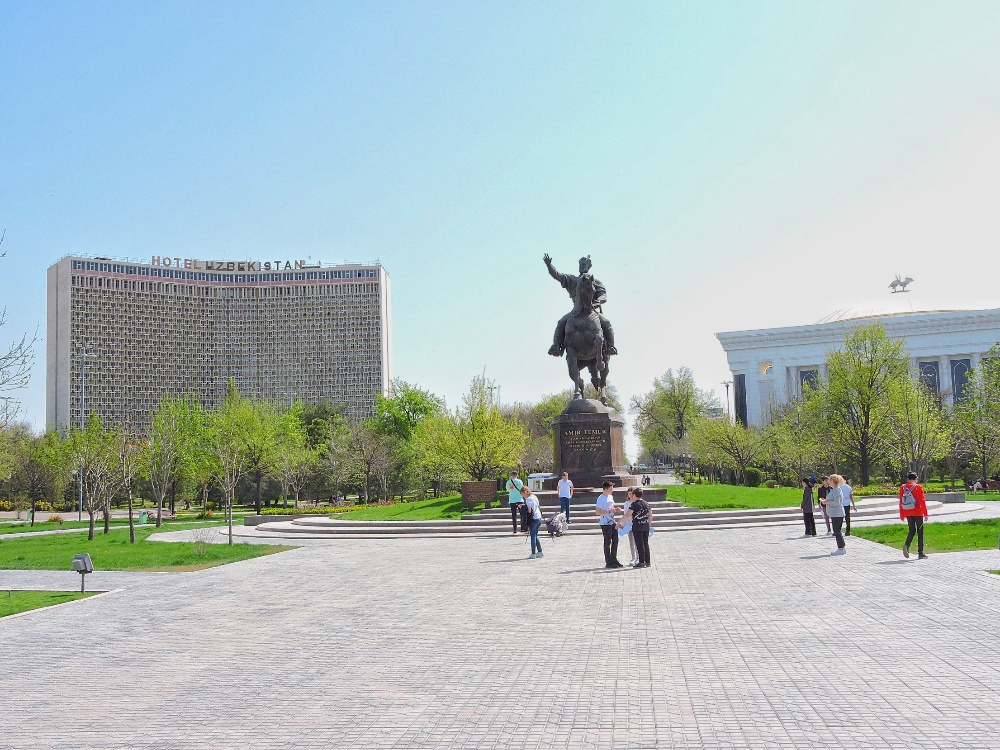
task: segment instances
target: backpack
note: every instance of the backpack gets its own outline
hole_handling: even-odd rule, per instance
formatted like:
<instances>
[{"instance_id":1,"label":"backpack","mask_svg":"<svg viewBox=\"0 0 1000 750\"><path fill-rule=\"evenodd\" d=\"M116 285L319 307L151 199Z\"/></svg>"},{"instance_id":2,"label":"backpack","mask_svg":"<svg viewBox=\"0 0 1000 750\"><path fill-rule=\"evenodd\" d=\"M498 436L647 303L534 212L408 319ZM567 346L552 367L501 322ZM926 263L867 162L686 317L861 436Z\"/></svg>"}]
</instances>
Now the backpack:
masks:
<instances>
[{"instance_id":1,"label":"backpack","mask_svg":"<svg viewBox=\"0 0 1000 750\"><path fill-rule=\"evenodd\" d=\"M902 488L903 492L901 500L901 506L903 510L911 510L915 509L917 505L917 501L912 491L912 486L908 485L904 485Z\"/></svg>"}]
</instances>

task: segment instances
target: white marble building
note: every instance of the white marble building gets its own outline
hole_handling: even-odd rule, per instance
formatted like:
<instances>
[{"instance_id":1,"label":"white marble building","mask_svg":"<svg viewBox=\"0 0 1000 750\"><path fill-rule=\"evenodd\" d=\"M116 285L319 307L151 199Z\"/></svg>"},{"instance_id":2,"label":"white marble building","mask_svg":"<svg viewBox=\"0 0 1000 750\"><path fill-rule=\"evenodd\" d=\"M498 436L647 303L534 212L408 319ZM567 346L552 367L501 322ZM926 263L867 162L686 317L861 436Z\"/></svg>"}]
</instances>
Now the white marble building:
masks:
<instances>
[{"instance_id":1,"label":"white marble building","mask_svg":"<svg viewBox=\"0 0 1000 750\"><path fill-rule=\"evenodd\" d=\"M877 322L882 324L891 338L902 341L914 373L920 375L930 387L953 402L960 399L969 373L992 346L1000 342L1000 309L901 313L855 317L811 325L718 333L717 337L726 352L733 381L733 410L738 420L754 426L766 423L772 407L800 395L803 382L826 375L827 353L842 347L847 332L857 327Z\"/></svg>"}]
</instances>

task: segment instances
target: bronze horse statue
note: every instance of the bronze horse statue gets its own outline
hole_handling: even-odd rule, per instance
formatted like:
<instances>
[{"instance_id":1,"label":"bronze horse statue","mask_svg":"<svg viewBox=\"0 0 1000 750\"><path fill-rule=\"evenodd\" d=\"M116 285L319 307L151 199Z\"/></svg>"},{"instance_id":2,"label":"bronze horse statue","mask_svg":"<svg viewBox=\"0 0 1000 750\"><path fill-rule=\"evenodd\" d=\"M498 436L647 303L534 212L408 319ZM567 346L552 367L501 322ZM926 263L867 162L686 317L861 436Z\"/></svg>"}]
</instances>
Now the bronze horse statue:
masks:
<instances>
[{"instance_id":1,"label":"bronze horse statue","mask_svg":"<svg viewBox=\"0 0 1000 750\"><path fill-rule=\"evenodd\" d=\"M575 385L574 399L583 398L584 386L581 369L585 367L589 369L592 383L597 391L601 402L606 404L606 389L609 364L606 349L606 343L601 321L594 304L594 278L590 273L580 274L578 287L576 291L574 310L567 319L564 344L569 374Z\"/></svg>"}]
</instances>

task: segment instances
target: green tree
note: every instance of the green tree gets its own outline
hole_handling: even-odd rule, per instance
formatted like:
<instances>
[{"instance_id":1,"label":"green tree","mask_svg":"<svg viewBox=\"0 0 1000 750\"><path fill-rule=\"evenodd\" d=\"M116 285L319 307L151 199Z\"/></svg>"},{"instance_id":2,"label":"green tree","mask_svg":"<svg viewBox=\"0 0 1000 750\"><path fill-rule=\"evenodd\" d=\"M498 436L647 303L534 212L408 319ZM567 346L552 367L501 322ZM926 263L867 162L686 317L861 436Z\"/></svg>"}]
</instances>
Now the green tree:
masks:
<instances>
[{"instance_id":1,"label":"green tree","mask_svg":"<svg viewBox=\"0 0 1000 750\"><path fill-rule=\"evenodd\" d=\"M890 396L894 383L909 377L901 342L889 340L881 323L855 328L846 336L844 350L831 352L828 357L828 381L825 388L830 434L840 453L858 465L861 485L868 485L872 463L880 457L878 451L887 443L890 409Z\"/></svg>"},{"instance_id":2,"label":"green tree","mask_svg":"<svg viewBox=\"0 0 1000 750\"><path fill-rule=\"evenodd\" d=\"M301 404L297 404L290 410L281 415L280 420L281 424L278 433L278 448L275 455L274 472L281 486L284 506L288 506L288 497L290 490L295 489L295 506L298 506L299 492L316 465L316 450L310 447L306 428L301 418L302 412Z\"/></svg>"},{"instance_id":3,"label":"green tree","mask_svg":"<svg viewBox=\"0 0 1000 750\"><path fill-rule=\"evenodd\" d=\"M120 474L119 482L126 495L130 543L135 543L134 506L134 483L142 468L144 461L144 447L137 431L127 425L119 425L113 432L116 450L117 468Z\"/></svg>"},{"instance_id":4,"label":"green tree","mask_svg":"<svg viewBox=\"0 0 1000 750\"><path fill-rule=\"evenodd\" d=\"M964 389L963 399L955 406L956 416L959 429L965 440L971 448L979 464L981 476L990 477L989 470L1000 452L1000 358L1000 347L994 346L990 352L972 372Z\"/></svg>"},{"instance_id":5,"label":"green tree","mask_svg":"<svg viewBox=\"0 0 1000 750\"><path fill-rule=\"evenodd\" d=\"M55 430L38 437L33 436L25 429L11 431L14 463L10 481L12 490L26 495L30 504L32 527L35 522L36 503L54 500L64 489L68 472L65 463L65 455L61 437Z\"/></svg>"},{"instance_id":6,"label":"green tree","mask_svg":"<svg viewBox=\"0 0 1000 750\"><path fill-rule=\"evenodd\" d=\"M690 430L690 439L691 449L700 463L716 465L735 470L741 483L747 484L747 468L767 457L770 449L769 437L764 431L743 425L726 418L708 418L702 417L692 424Z\"/></svg>"},{"instance_id":7,"label":"green tree","mask_svg":"<svg viewBox=\"0 0 1000 750\"><path fill-rule=\"evenodd\" d=\"M924 384L909 377L899 377L890 382L888 411L885 434L885 453L902 480L910 472L915 472L921 477L927 477L930 463L945 455L947 444L946 420L940 404Z\"/></svg>"},{"instance_id":8,"label":"green tree","mask_svg":"<svg viewBox=\"0 0 1000 750\"><path fill-rule=\"evenodd\" d=\"M423 449L425 455L434 457L431 461L439 461L452 467L466 476L480 480L497 477L503 469L517 465L528 437L526 430L518 420L503 415L493 397L493 390L484 376L477 376L472 382L469 390L463 397L462 406L453 413L434 422L430 429L423 436L427 442Z\"/></svg>"},{"instance_id":9,"label":"green tree","mask_svg":"<svg viewBox=\"0 0 1000 750\"><path fill-rule=\"evenodd\" d=\"M381 434L402 441L409 441L422 420L427 417L441 412L444 407L443 401L429 392L410 385L399 379L393 381L390 396L377 395L375 413L371 421L372 426Z\"/></svg>"},{"instance_id":10,"label":"green tree","mask_svg":"<svg viewBox=\"0 0 1000 750\"><path fill-rule=\"evenodd\" d=\"M242 438L244 442L244 454L245 458L244 471L252 480L255 488L254 497L255 511L258 515L261 511L261 491L263 479L272 473L276 462L281 432L285 423L275 405L269 402L243 399L247 422Z\"/></svg>"},{"instance_id":11,"label":"green tree","mask_svg":"<svg viewBox=\"0 0 1000 750\"><path fill-rule=\"evenodd\" d=\"M671 368L654 380L652 389L647 393L633 397L629 408L635 419L635 430L643 447L651 455L664 454L676 449L677 445L683 443L695 421L721 408L714 393L698 388L691 369L682 367L675 373Z\"/></svg>"},{"instance_id":12,"label":"green tree","mask_svg":"<svg viewBox=\"0 0 1000 750\"><path fill-rule=\"evenodd\" d=\"M162 526L163 505L167 492L173 485L181 471L191 446L200 407L193 398L166 395L160 401L146 432L145 440L141 444L141 466L143 474L149 482L157 508L156 517L156 527Z\"/></svg>"},{"instance_id":13,"label":"green tree","mask_svg":"<svg viewBox=\"0 0 1000 750\"><path fill-rule=\"evenodd\" d=\"M227 396L221 407L209 415L209 443L214 459L212 463L216 482L223 494L228 530L228 542L231 547L233 543L233 506L236 487L243 474L247 462L245 434L253 428L255 417L252 406L243 399L231 381Z\"/></svg>"},{"instance_id":14,"label":"green tree","mask_svg":"<svg viewBox=\"0 0 1000 750\"><path fill-rule=\"evenodd\" d=\"M822 410L822 400L817 392L808 387L801 397L789 400L786 404L779 406L772 410L772 421L767 430L772 448L774 462L783 469L793 473L800 478L815 468L816 464L824 461L824 446Z\"/></svg>"}]
</instances>

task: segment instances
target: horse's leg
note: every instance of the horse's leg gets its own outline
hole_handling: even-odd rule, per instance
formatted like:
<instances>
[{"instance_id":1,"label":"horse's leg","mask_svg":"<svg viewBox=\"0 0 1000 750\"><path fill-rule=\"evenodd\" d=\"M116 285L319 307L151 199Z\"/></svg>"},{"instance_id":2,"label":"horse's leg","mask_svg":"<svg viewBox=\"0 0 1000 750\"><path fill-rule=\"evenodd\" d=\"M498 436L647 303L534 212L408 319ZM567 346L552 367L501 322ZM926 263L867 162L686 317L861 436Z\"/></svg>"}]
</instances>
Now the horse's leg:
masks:
<instances>
[{"instance_id":1,"label":"horse's leg","mask_svg":"<svg viewBox=\"0 0 1000 750\"><path fill-rule=\"evenodd\" d=\"M566 357L569 374L575 385L575 389L574 398L582 398L584 391L584 384L581 376L578 359L575 351L571 348L566 348Z\"/></svg>"},{"instance_id":2,"label":"horse's leg","mask_svg":"<svg viewBox=\"0 0 1000 750\"><path fill-rule=\"evenodd\" d=\"M605 391L608 368L608 362L604 354L604 345L605 341L603 336L600 334L595 342L595 357L591 364L592 381L597 392L601 403L606 405L607 401Z\"/></svg>"}]
</instances>

